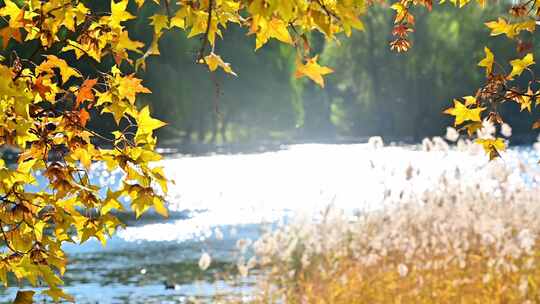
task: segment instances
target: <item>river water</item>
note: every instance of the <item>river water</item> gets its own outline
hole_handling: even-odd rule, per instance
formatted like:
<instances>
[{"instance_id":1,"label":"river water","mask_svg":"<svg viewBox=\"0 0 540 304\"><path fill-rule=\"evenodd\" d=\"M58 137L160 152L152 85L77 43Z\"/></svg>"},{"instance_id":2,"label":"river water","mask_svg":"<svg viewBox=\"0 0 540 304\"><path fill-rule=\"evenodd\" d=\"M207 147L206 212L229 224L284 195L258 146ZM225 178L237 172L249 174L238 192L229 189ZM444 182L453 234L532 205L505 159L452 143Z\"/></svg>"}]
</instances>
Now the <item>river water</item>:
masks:
<instances>
[{"instance_id":1,"label":"river water","mask_svg":"<svg viewBox=\"0 0 540 304\"><path fill-rule=\"evenodd\" d=\"M480 153L472 153L453 148L427 152L419 146L386 147L378 150L367 144L345 145L306 144L287 147L280 151L255 154L221 155L199 157L179 156L169 158L163 161L168 177L176 182L171 187L168 200L172 216L168 220L150 216L122 230L104 247L93 239L81 246L69 245L65 247L71 259L65 279L67 292L75 296L78 303L186 303L195 298L207 303L215 294L249 296L253 278L241 279L230 279L221 275L234 267L237 251L235 245L238 239L256 239L262 230L299 214L316 216L330 204L350 212L367 211L385 207L382 203L388 189L396 190L412 186L402 183L410 167L422 171L422 178L414 180L413 191L430 191L441 172L452 172L458 169L462 175L473 180L479 178L480 168L488 165L486 157ZM513 148L504 154L500 165L516 166L520 163L535 164L540 156L532 147ZM101 184L118 182L122 177L116 173L109 174L97 164L92 178ZM212 257L212 264L206 272L201 272L197 265L201 252L208 252ZM17 288L0 289L0 302L8 302L13 298Z\"/></svg>"}]
</instances>

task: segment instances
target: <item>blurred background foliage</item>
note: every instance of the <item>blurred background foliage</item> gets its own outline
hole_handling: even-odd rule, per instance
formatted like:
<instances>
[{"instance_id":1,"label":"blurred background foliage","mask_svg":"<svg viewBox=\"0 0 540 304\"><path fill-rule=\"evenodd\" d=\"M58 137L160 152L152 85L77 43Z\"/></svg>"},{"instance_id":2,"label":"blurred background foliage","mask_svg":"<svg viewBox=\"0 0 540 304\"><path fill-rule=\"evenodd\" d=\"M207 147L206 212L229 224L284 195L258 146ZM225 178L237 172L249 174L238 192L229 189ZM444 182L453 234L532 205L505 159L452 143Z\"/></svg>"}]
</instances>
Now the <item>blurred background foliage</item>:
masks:
<instances>
[{"instance_id":1,"label":"blurred background foliage","mask_svg":"<svg viewBox=\"0 0 540 304\"><path fill-rule=\"evenodd\" d=\"M170 124L159 132L160 140L185 144L200 143L213 144L234 143L310 141L332 141L355 140L374 135L411 142L420 140L426 136L441 135L452 120L441 112L451 106L453 98L474 94L481 83L483 70L475 66L484 57L483 46L489 46L503 63L518 56L516 45L503 38L491 37L485 23L506 8L496 5L483 9L475 6L459 9L449 5L436 6L429 15L423 8L418 10L412 50L402 55L389 50L388 43L391 39L392 11L385 7L374 8L364 19L365 32L355 32L351 38L327 42L315 33L310 38L313 53L321 53L323 63L335 69L335 73L326 77L327 83L324 89L304 80L296 80L294 76L295 49L272 42L255 52L255 40L239 28L231 27L218 42L218 53L231 64L238 77L218 73L209 73L205 67L194 63L201 42L197 38L188 39L186 34L179 30L172 30L165 34L160 45L161 56L150 57L146 71L140 74L153 93L140 102L149 103L156 116ZM512 126L518 141L528 141L536 136L530 128L533 118L528 114L519 114L519 104L508 104L504 116ZM151 42L151 32L146 17L153 12L143 9L137 21L133 25L136 38L147 43Z\"/></svg>"}]
</instances>

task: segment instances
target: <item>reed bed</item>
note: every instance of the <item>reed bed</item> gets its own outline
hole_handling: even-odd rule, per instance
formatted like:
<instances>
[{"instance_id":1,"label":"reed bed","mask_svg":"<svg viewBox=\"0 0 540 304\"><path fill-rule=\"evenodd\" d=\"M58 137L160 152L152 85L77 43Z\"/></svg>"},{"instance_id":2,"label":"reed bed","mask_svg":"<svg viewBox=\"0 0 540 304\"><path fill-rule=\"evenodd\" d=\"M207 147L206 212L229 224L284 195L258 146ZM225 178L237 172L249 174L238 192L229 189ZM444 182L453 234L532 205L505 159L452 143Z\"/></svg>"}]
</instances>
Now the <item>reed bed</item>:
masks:
<instances>
[{"instance_id":1,"label":"reed bed","mask_svg":"<svg viewBox=\"0 0 540 304\"><path fill-rule=\"evenodd\" d=\"M239 245L241 255L238 264L240 274L247 275L251 270L257 278L257 285L252 294L241 302L269 303L540 303L540 191L536 183L540 180L537 164L510 151L499 160L486 162L477 146L466 140L460 140L450 148L443 138L426 139L417 153L440 153L443 160L448 156L457 153L472 160L441 171L435 176L421 164L407 164L383 178L380 182L393 181L384 188L381 209L351 212L331 206L316 216L304 215L268 231L253 243L247 242ZM371 139L370 149L384 149L381 139ZM373 170L387 170L383 164L373 164ZM431 182L428 187L416 187L427 182Z\"/></svg>"}]
</instances>

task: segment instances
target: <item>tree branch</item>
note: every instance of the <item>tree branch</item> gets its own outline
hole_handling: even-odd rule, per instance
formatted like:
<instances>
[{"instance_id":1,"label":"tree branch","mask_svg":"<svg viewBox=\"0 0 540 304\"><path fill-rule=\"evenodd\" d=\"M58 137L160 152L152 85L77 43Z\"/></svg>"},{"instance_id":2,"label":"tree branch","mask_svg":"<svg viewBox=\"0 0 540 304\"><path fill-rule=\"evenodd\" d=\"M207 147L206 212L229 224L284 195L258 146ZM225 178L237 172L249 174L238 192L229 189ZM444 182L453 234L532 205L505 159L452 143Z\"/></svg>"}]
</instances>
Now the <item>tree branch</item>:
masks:
<instances>
[{"instance_id":1,"label":"tree branch","mask_svg":"<svg viewBox=\"0 0 540 304\"><path fill-rule=\"evenodd\" d=\"M332 17L339 21L342 19L339 16L333 12L320 0L315 0L315 1L325 12L329 17Z\"/></svg>"},{"instance_id":2,"label":"tree branch","mask_svg":"<svg viewBox=\"0 0 540 304\"><path fill-rule=\"evenodd\" d=\"M208 43L209 34L211 29L212 16L213 10L214 0L209 0L208 10L208 14L207 25L205 33L203 37L203 41L201 46L197 60L197 62L204 60L204 54L206 50Z\"/></svg>"}]
</instances>

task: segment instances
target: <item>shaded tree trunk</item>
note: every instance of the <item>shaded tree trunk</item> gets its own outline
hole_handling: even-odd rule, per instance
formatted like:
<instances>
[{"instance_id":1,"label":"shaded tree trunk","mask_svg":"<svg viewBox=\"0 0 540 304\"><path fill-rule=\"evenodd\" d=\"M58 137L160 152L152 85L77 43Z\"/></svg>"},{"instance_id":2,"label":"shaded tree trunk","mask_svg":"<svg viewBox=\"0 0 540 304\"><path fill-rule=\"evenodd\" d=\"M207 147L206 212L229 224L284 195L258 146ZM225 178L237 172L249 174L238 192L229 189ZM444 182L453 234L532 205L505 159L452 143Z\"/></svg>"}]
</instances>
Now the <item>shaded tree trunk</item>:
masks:
<instances>
[{"instance_id":1,"label":"shaded tree trunk","mask_svg":"<svg viewBox=\"0 0 540 304\"><path fill-rule=\"evenodd\" d=\"M366 19L366 33L368 41L368 67L369 75L371 75L372 85L373 102L378 104L379 112L379 117L377 117L378 127L376 131L381 135L394 135L395 133L394 122L392 118L392 108L389 103L390 101L385 99L384 92L383 93L380 73L380 69L377 64L378 60L375 50L377 49L377 43L375 36L374 25L369 15Z\"/></svg>"},{"instance_id":2,"label":"shaded tree trunk","mask_svg":"<svg viewBox=\"0 0 540 304\"><path fill-rule=\"evenodd\" d=\"M220 128L220 133L223 144L224 143L228 142L227 134L226 134L230 119L230 117L231 115L227 113L227 114L224 115Z\"/></svg>"},{"instance_id":3,"label":"shaded tree trunk","mask_svg":"<svg viewBox=\"0 0 540 304\"><path fill-rule=\"evenodd\" d=\"M192 140L193 129L193 125L191 124L189 124L186 129L182 140L182 144L190 144Z\"/></svg>"},{"instance_id":4,"label":"shaded tree trunk","mask_svg":"<svg viewBox=\"0 0 540 304\"><path fill-rule=\"evenodd\" d=\"M197 134L198 136L198 141L199 143L203 143L206 136L206 129L204 116L203 111L199 111L198 128Z\"/></svg>"},{"instance_id":5,"label":"shaded tree trunk","mask_svg":"<svg viewBox=\"0 0 540 304\"><path fill-rule=\"evenodd\" d=\"M303 136L309 139L318 140L326 140L335 138L335 128L331 121L331 105L325 92L321 89L312 84L309 84L309 89L306 89L304 96L304 117Z\"/></svg>"}]
</instances>

